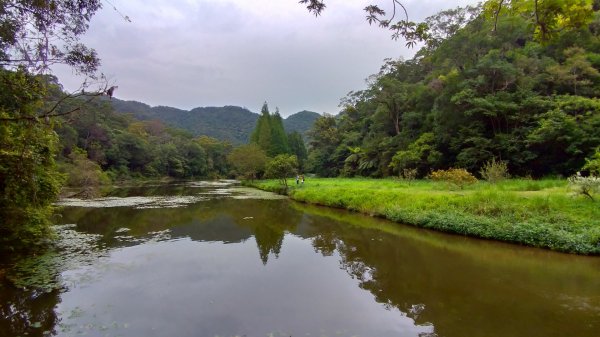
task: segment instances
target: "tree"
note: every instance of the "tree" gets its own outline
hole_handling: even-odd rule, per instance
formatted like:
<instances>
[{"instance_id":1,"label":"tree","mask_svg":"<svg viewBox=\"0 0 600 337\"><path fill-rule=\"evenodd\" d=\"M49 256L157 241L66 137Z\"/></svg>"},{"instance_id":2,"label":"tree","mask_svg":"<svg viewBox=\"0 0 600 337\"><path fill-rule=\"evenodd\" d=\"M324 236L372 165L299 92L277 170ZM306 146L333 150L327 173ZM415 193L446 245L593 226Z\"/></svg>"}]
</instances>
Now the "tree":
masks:
<instances>
[{"instance_id":1,"label":"tree","mask_svg":"<svg viewBox=\"0 0 600 337\"><path fill-rule=\"evenodd\" d=\"M247 145L243 145L233 149L228 155L227 158L228 162L236 169L237 173L246 178L251 180L257 177L258 173L264 171L267 160L267 157L265 153L257 144L252 143Z\"/></svg>"},{"instance_id":2,"label":"tree","mask_svg":"<svg viewBox=\"0 0 600 337\"><path fill-rule=\"evenodd\" d=\"M335 176L339 174L339 169L334 155L337 147L340 142L341 136L337 127L335 117L328 115L324 115L316 120L312 128L309 132L310 140L310 150L308 158L308 170L322 176Z\"/></svg>"},{"instance_id":3,"label":"tree","mask_svg":"<svg viewBox=\"0 0 600 337\"><path fill-rule=\"evenodd\" d=\"M299 132L295 131L288 134L287 136L291 154L295 154L298 159L298 162L300 171L304 171L306 161L308 156L307 151L302 135Z\"/></svg>"},{"instance_id":4,"label":"tree","mask_svg":"<svg viewBox=\"0 0 600 337\"><path fill-rule=\"evenodd\" d=\"M227 156L233 146L227 142L223 142L211 137L205 136L199 136L196 140L205 151L207 158L207 170L215 177L228 175L229 168L227 164Z\"/></svg>"},{"instance_id":5,"label":"tree","mask_svg":"<svg viewBox=\"0 0 600 337\"><path fill-rule=\"evenodd\" d=\"M56 151L58 138L51 125L35 120L17 119L10 122L0 122L0 220L0 250L4 252L22 252L35 249L47 243L51 237L50 223L49 218L53 210L52 204L59 192L63 179L62 175L58 173L54 158ZM16 117L32 115L41 106L44 93L44 85L39 78L20 70L14 72L0 69L0 82L2 86L0 93L0 117Z\"/></svg>"},{"instance_id":6,"label":"tree","mask_svg":"<svg viewBox=\"0 0 600 337\"><path fill-rule=\"evenodd\" d=\"M284 129L282 117L279 113L279 109L277 108L275 113L271 117L271 143L270 150L268 154L271 156L275 156L281 154L289 154L291 151L288 143L288 139Z\"/></svg>"},{"instance_id":7,"label":"tree","mask_svg":"<svg viewBox=\"0 0 600 337\"><path fill-rule=\"evenodd\" d=\"M344 108L337 117L317 120L312 130L308 163L311 171L323 176L354 175L381 177L411 169L418 169L421 176L433 168L461 167L477 173L491 157L507 163L507 170L516 175L529 175L537 177L549 174L571 175L582 167L600 144L600 109L596 97L600 91L600 60L598 42L600 34L600 0L591 7L589 1L543 0L495 1L502 6L500 13L477 15L478 9L461 9L446 11L425 20L430 24L430 39L412 60L387 60L378 74L369 77L366 89L351 93L343 100ZM487 1L484 10L489 12L494 1ZM545 34L539 25L547 25Z\"/></svg>"},{"instance_id":8,"label":"tree","mask_svg":"<svg viewBox=\"0 0 600 337\"><path fill-rule=\"evenodd\" d=\"M49 217L52 211L51 204L58 194L62 179L53 160L57 150L57 138L49 118L74 111L57 112L67 98L60 98L46 107L41 102L54 92L60 92L50 76L44 76L52 64L66 64L78 73L93 77L99 64L96 52L78 41L87 29L90 19L101 6L101 0L57 0L49 1L27 0L0 0L0 157L0 217L3 221L0 226L1 250L22 251L35 249L47 242L50 237Z\"/></svg>"},{"instance_id":9,"label":"tree","mask_svg":"<svg viewBox=\"0 0 600 337\"><path fill-rule=\"evenodd\" d=\"M298 163L296 156L287 154L278 155L267 163L266 170L266 176L270 178L275 178L279 180L281 184L285 186L286 190L288 187L287 178L297 173Z\"/></svg>"},{"instance_id":10,"label":"tree","mask_svg":"<svg viewBox=\"0 0 600 337\"><path fill-rule=\"evenodd\" d=\"M261 114L257 122L256 126L251 135L251 142L255 143L260 146L260 148L268 154L271 150L272 135L271 118L269 111L267 102L264 102L261 110Z\"/></svg>"},{"instance_id":11,"label":"tree","mask_svg":"<svg viewBox=\"0 0 600 337\"><path fill-rule=\"evenodd\" d=\"M565 86L566 90L561 91L569 91L576 95L581 95L586 94L590 96L595 94L593 91L589 93L589 89L600 76L600 72L592 66L591 62L587 58L585 50L579 47L571 47L563 51L566 58L565 63L553 65L547 68L547 72L550 76L550 80L560 86Z\"/></svg>"},{"instance_id":12,"label":"tree","mask_svg":"<svg viewBox=\"0 0 600 337\"><path fill-rule=\"evenodd\" d=\"M590 158L586 158L586 163L583 167L584 170L588 170L591 174L596 176L600 176L600 147L599 147L597 148L596 148L595 152Z\"/></svg>"},{"instance_id":13,"label":"tree","mask_svg":"<svg viewBox=\"0 0 600 337\"><path fill-rule=\"evenodd\" d=\"M57 0L49 1L27 0L6 0L0 2L0 67L14 69L18 67L22 67L31 73L46 73L52 64L66 64L81 74L90 75L94 74L99 64L99 59L95 51L79 42L79 37L86 32L90 21L95 12L101 8L101 0Z\"/></svg>"},{"instance_id":14,"label":"tree","mask_svg":"<svg viewBox=\"0 0 600 337\"><path fill-rule=\"evenodd\" d=\"M410 144L406 150L398 151L393 157L390 166L400 173L402 173L404 169L417 169L419 174L424 175L440 161L441 153L435 149L435 138L433 133L423 133L414 143Z\"/></svg>"},{"instance_id":15,"label":"tree","mask_svg":"<svg viewBox=\"0 0 600 337\"><path fill-rule=\"evenodd\" d=\"M504 16L521 16L527 19L533 28L534 37L539 41L548 42L562 31L566 29L576 29L584 26L592 21L594 8L597 4L596 0L488 0L483 2L483 11L487 17L493 21L493 32L498 31L498 23ZM392 39L405 38L407 47L413 47L419 42L426 41L428 46L435 48L440 42L441 36L455 33L465 22L478 14L479 10L474 7L441 12L425 22L418 22L410 21L407 9L400 0L388 0L387 3L391 3L392 11L391 16L377 4L369 4L363 9L366 13L366 20L370 25L374 23L380 27L392 31ZM325 0L300 0L299 3L305 4L308 11L316 16L320 15L326 8ZM402 19L397 19L397 14L403 12ZM447 20L449 15L452 20Z\"/></svg>"},{"instance_id":16,"label":"tree","mask_svg":"<svg viewBox=\"0 0 600 337\"><path fill-rule=\"evenodd\" d=\"M272 116L269 112L267 103L265 102L261 110L261 114L258 120L255 128L251 135L251 142L258 144L268 156L273 157L282 154L290 153L290 149L283 125L283 122L278 109Z\"/></svg>"},{"instance_id":17,"label":"tree","mask_svg":"<svg viewBox=\"0 0 600 337\"><path fill-rule=\"evenodd\" d=\"M68 175L66 183L69 186L81 189L76 195L79 197L88 198L96 197L99 194L101 185L109 184L110 180L106 174L101 169L100 165L88 158L86 152L76 147L73 152L69 155L70 162L61 164L61 170Z\"/></svg>"},{"instance_id":18,"label":"tree","mask_svg":"<svg viewBox=\"0 0 600 337\"><path fill-rule=\"evenodd\" d=\"M534 35L537 40L547 42L558 34L561 30L568 29L575 29L584 26L592 20L593 10L593 0L489 0L484 3L484 11L488 17L494 20L494 32L497 28L497 22L502 15L519 15L528 19L534 28Z\"/></svg>"}]
</instances>

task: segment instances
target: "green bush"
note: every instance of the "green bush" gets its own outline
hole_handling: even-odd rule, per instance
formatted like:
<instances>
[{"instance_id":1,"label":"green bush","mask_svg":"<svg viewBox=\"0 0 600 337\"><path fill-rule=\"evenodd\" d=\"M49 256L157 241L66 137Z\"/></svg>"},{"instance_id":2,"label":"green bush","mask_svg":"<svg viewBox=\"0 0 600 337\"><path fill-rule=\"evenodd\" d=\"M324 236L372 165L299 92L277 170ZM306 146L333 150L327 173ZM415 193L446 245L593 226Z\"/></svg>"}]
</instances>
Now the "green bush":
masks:
<instances>
[{"instance_id":1,"label":"green bush","mask_svg":"<svg viewBox=\"0 0 600 337\"><path fill-rule=\"evenodd\" d=\"M498 161L494 158L490 159L492 160L487 161L481 169L480 174L483 179L491 183L496 183L503 180L509 178L508 167L508 163L505 161Z\"/></svg>"},{"instance_id":2,"label":"green bush","mask_svg":"<svg viewBox=\"0 0 600 337\"><path fill-rule=\"evenodd\" d=\"M433 171L430 175L430 179L437 181L443 181L449 183L458 187L462 189L467 185L473 184L478 181L473 175L466 170L461 168L453 168L446 170L439 170Z\"/></svg>"},{"instance_id":3,"label":"green bush","mask_svg":"<svg viewBox=\"0 0 600 337\"><path fill-rule=\"evenodd\" d=\"M297 158L295 155L281 154L267 162L265 175L269 178L275 178L279 180L282 185L287 189L288 185L287 182L287 178L293 175L297 172L298 164Z\"/></svg>"}]
</instances>

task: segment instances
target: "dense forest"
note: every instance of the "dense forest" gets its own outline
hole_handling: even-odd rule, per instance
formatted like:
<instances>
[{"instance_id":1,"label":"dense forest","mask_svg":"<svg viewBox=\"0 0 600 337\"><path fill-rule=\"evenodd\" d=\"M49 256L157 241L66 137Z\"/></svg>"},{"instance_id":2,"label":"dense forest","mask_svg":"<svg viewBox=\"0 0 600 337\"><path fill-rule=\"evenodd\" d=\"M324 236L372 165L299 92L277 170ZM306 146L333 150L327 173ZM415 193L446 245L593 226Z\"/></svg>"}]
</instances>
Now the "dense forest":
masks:
<instances>
[{"instance_id":1,"label":"dense forest","mask_svg":"<svg viewBox=\"0 0 600 337\"><path fill-rule=\"evenodd\" d=\"M109 101L116 112L129 113L141 120L159 120L168 125L184 129L196 136L203 135L230 142L234 145L239 145L247 143L260 115L245 108L235 106L213 107L199 107L188 111L166 106L159 106L153 107L137 101L125 101L114 98ZM311 128L313 123L321 115L310 111L302 111L291 115L283 120L284 129L288 132L297 131L304 135Z\"/></svg>"},{"instance_id":2,"label":"dense forest","mask_svg":"<svg viewBox=\"0 0 600 337\"><path fill-rule=\"evenodd\" d=\"M80 111L57 119L54 127L59 137L59 162L69 166L64 172L70 172L71 177L77 168L89 172L84 167L97 167L114 179L123 179L139 177L158 177L167 176L179 178L226 176L229 169L226 162L226 156L233 145L229 143L206 136L196 137L184 130L167 126L163 122L156 120L139 120L129 114L116 113L108 100L92 100L84 105ZM84 165L78 158L82 157L92 162L78 168L77 165ZM60 109L70 109L70 104L63 104ZM74 182L75 186L82 183ZM79 104L75 100L72 104Z\"/></svg>"},{"instance_id":3,"label":"dense forest","mask_svg":"<svg viewBox=\"0 0 600 337\"><path fill-rule=\"evenodd\" d=\"M361 176L386 177L417 169L418 176L427 176L431 170L459 167L476 174L485 163L491 160L507 162L510 174L520 176L569 176L580 170L600 145L600 101L596 98L600 91L600 2L582 1L526 1L518 2L488 1L483 6L462 8L444 11L427 19L428 37L423 47L409 60L387 60L379 73L370 77L366 89L351 93L343 100L345 107L339 115L321 117L311 132L309 169L322 176Z\"/></svg>"}]
</instances>

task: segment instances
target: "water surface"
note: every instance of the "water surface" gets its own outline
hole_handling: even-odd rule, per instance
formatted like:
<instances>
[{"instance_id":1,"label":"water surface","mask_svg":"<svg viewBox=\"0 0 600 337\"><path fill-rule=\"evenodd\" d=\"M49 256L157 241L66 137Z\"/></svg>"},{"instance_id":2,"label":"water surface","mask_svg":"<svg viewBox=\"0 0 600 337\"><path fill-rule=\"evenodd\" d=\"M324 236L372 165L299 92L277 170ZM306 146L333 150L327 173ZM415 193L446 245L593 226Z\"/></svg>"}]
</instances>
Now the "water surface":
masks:
<instances>
[{"instance_id":1,"label":"water surface","mask_svg":"<svg viewBox=\"0 0 600 337\"><path fill-rule=\"evenodd\" d=\"M75 250L79 257L60 269L61 289L48 292L0 288L0 336L148 336L463 336L598 336L600 329L600 258L581 257L427 231L347 212L300 204L265 193L235 186L230 182L199 182L120 189L107 198L88 201L64 200L60 231L67 237L83 235L89 239Z\"/></svg>"}]
</instances>

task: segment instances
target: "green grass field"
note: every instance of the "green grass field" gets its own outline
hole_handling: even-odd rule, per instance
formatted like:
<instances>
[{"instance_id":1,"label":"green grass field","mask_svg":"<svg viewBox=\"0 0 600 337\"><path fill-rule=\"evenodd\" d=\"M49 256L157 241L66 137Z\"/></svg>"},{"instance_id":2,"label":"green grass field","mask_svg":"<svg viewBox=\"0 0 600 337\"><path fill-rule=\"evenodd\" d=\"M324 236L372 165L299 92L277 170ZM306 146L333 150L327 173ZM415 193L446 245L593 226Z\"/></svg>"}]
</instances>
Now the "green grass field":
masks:
<instances>
[{"instance_id":1,"label":"green grass field","mask_svg":"<svg viewBox=\"0 0 600 337\"><path fill-rule=\"evenodd\" d=\"M425 180L409 182L395 179L323 178L308 178L304 185L296 185L293 179L289 180L290 186L287 194L293 199L298 201L346 209L384 218L401 223L448 232L545 248L570 253L600 255L600 202L569 194L566 180L539 180L513 179L494 184L479 182L461 189L453 189L445 183ZM275 180L263 180L246 183L261 189L281 192L282 186Z\"/></svg>"}]
</instances>

